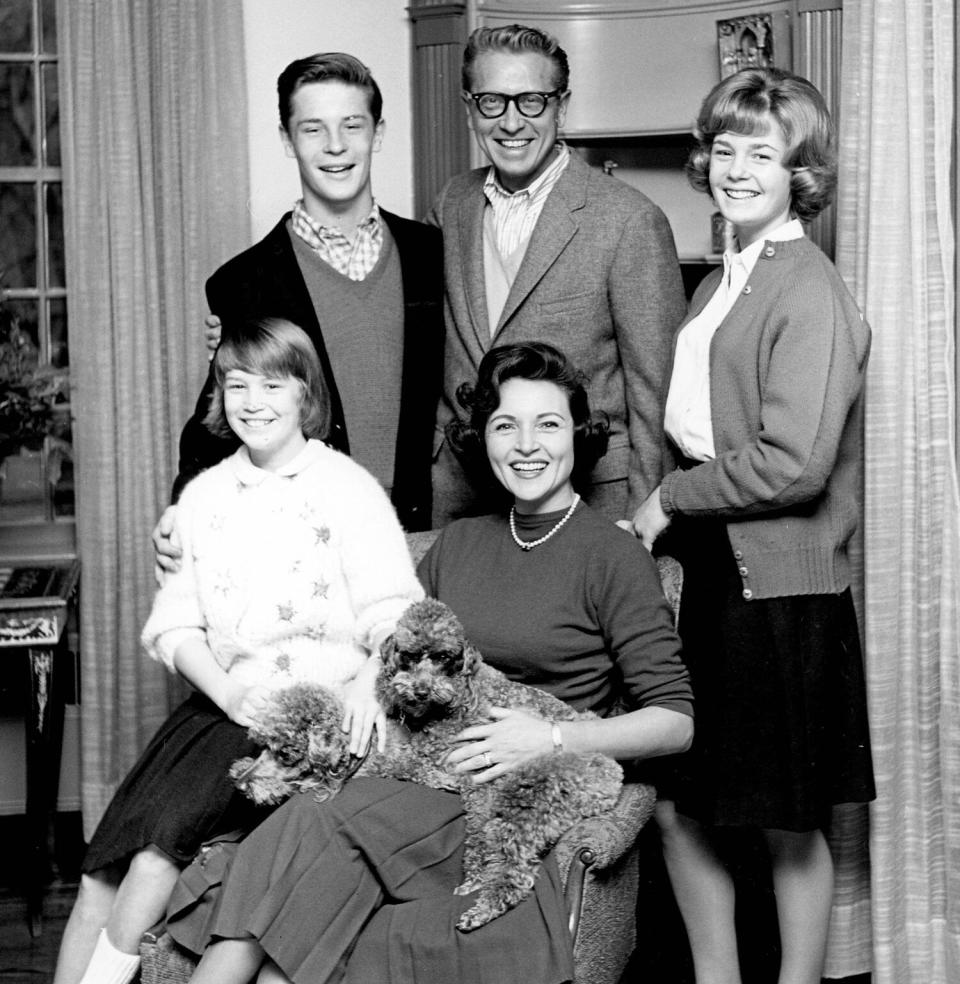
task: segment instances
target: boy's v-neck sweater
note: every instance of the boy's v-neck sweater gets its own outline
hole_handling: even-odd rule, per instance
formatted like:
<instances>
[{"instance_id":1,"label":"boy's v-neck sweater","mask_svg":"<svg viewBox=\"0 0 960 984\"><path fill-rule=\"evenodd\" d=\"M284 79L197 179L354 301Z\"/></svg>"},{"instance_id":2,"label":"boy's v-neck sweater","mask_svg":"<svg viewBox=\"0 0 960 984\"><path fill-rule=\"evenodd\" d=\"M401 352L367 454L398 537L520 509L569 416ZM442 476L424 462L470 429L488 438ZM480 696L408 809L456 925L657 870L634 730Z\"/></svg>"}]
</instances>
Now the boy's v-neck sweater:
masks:
<instances>
[{"instance_id":1,"label":"boy's v-neck sweater","mask_svg":"<svg viewBox=\"0 0 960 984\"><path fill-rule=\"evenodd\" d=\"M389 492L393 482L401 389L404 319L403 292L399 255L389 230L384 224L384 242L378 262L364 281L353 281L336 271L291 230L291 239L296 257L315 308L342 402L352 457L371 472Z\"/></svg>"}]
</instances>

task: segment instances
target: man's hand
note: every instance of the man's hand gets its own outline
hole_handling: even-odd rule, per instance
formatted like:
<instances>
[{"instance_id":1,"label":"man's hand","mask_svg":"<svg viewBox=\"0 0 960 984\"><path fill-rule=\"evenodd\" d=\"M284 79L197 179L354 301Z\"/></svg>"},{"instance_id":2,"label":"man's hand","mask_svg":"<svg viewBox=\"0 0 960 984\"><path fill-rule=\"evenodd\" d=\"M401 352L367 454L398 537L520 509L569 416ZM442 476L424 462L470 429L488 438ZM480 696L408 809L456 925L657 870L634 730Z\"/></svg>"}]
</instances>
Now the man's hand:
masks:
<instances>
[{"instance_id":1,"label":"man's hand","mask_svg":"<svg viewBox=\"0 0 960 984\"><path fill-rule=\"evenodd\" d=\"M205 342L208 352L208 360L212 360L214 354L220 342L222 327L222 323L218 316L211 314L205 318L204 325Z\"/></svg>"},{"instance_id":2,"label":"man's hand","mask_svg":"<svg viewBox=\"0 0 960 984\"><path fill-rule=\"evenodd\" d=\"M155 552L155 574L158 584L162 585L166 574L177 572L180 568L180 561L182 554L181 544L174 528L174 519L176 512L176 505L171 505L166 508L152 532L151 537Z\"/></svg>"}]
</instances>

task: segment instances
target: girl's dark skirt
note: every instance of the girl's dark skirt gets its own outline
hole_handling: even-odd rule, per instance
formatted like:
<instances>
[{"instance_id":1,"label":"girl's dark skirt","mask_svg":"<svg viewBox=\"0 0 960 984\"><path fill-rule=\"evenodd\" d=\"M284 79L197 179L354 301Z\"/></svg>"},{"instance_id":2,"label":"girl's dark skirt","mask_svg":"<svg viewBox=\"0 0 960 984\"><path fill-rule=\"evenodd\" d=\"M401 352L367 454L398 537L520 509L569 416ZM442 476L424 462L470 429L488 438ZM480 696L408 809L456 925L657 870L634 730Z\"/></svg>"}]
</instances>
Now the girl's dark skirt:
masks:
<instances>
[{"instance_id":1,"label":"girl's dark skirt","mask_svg":"<svg viewBox=\"0 0 960 984\"><path fill-rule=\"evenodd\" d=\"M451 981L460 984L555 984L573 979L572 949L558 871L551 855L546 859L532 894L515 908L475 931L463 934L454 924L474 898L452 894L462 877L462 848L465 828L462 802L457 795L393 779L352 778L334 799L318 804L310 792L291 797L241 843L220 843L205 850L182 874L169 905L167 928L177 943L198 954L217 939L257 939L267 954L297 984L434 984Z\"/></svg>"},{"instance_id":2,"label":"girl's dark skirt","mask_svg":"<svg viewBox=\"0 0 960 984\"><path fill-rule=\"evenodd\" d=\"M714 826L747 826L800 832L826 827L834 804L871 801L875 796L862 659L856 616L850 593L794 596L747 601L723 522L680 519L672 547L685 568L678 628L695 695L695 737L691 751L673 761L678 767L662 784L661 794L675 799L679 812Z\"/></svg>"},{"instance_id":3,"label":"girl's dark skirt","mask_svg":"<svg viewBox=\"0 0 960 984\"><path fill-rule=\"evenodd\" d=\"M133 854L152 844L176 861L189 864L202 843L234 828L249 830L268 814L268 810L256 807L236 790L228 776L229 767L237 758L258 753L261 748L248 738L246 729L230 721L208 698L196 692L178 707L158 731L143 754L118 789L93 836L82 867L87 874L115 863L127 862Z\"/></svg>"}]
</instances>

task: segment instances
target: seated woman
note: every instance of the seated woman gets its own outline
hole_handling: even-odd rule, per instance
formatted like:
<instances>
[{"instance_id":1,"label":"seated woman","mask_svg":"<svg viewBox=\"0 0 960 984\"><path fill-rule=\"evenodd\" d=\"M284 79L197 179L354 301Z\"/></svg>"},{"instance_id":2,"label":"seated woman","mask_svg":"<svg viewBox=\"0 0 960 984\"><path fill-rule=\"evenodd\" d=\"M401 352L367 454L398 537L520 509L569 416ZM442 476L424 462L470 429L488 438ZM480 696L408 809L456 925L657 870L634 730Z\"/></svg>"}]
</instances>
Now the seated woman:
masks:
<instances>
[{"instance_id":1,"label":"seated woman","mask_svg":"<svg viewBox=\"0 0 960 984\"><path fill-rule=\"evenodd\" d=\"M451 606L486 659L516 680L538 685L580 709L593 709L602 717L557 725L518 710L493 708L490 721L466 729L448 759L450 767L485 783L554 748L603 752L622 760L647 759L687 748L693 732L688 678L654 563L639 542L582 504L573 487L578 473L588 475L605 440L605 428L592 422L581 380L562 354L544 343L493 348L482 361L476 386L463 388L459 398L471 417L456 436L461 448L483 450L489 469L513 502L503 515L461 520L444 529L422 563L419 572L426 591ZM572 947L556 865L547 859L531 897L474 933L460 933L454 925L472 898L452 894L460 879L465 817L457 795L389 779L355 778L331 801L318 804L309 792L289 799L239 846L221 886L215 863L185 880L198 886L167 921L175 940L204 955L193 979L197 984L277 980L314 984L326 982L530 982L560 984L573 976ZM610 717L615 704L626 706L626 713Z\"/></svg>"},{"instance_id":2,"label":"seated woman","mask_svg":"<svg viewBox=\"0 0 960 984\"><path fill-rule=\"evenodd\" d=\"M207 838L235 828L251 828L265 816L235 790L226 773L236 757L255 752L246 728L257 719L267 693L302 679L319 682L342 691L353 749L364 749L380 712L372 693L377 666L369 660L410 602L422 596L397 518L378 482L361 467L316 439L327 434L329 403L314 346L304 331L287 321L267 318L224 340L214 359L216 384L206 425L216 433L234 432L244 442L235 454L197 477L182 493L175 522L184 548L181 570L166 577L141 636L147 653L181 675L197 689L161 727L116 794L93 837L85 858L79 896L64 933L55 979L58 984L124 984L137 974L139 938L163 916L177 877Z\"/></svg>"}]
</instances>

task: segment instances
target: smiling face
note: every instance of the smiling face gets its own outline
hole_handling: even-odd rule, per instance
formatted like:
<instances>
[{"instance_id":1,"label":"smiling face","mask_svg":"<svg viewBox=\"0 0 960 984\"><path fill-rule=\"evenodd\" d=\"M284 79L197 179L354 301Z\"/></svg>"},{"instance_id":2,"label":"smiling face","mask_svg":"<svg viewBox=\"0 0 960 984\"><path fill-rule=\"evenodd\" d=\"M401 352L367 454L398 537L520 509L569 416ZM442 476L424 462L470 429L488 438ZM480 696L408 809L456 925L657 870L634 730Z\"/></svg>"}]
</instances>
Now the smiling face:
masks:
<instances>
[{"instance_id":1,"label":"smiling face","mask_svg":"<svg viewBox=\"0 0 960 984\"><path fill-rule=\"evenodd\" d=\"M780 126L770 118L766 131L751 135L723 132L714 137L710 153L709 180L711 193L722 215L734 225L742 249L762 238L790 219L792 170L783 163L787 159L788 147Z\"/></svg>"},{"instance_id":2,"label":"smiling face","mask_svg":"<svg viewBox=\"0 0 960 984\"><path fill-rule=\"evenodd\" d=\"M564 122L569 96L568 92L549 99L543 114L535 118L521 116L514 101L509 103L503 115L494 119L485 119L478 111L472 99L465 95L468 123L482 151L494 167L503 186L510 191L518 191L530 185L548 167L558 136L558 131ZM485 51L478 56L472 67L471 93L493 92L512 96L522 92L551 92L555 87L555 66L549 57L538 52Z\"/></svg>"},{"instance_id":3,"label":"smiling face","mask_svg":"<svg viewBox=\"0 0 960 984\"><path fill-rule=\"evenodd\" d=\"M223 383L224 414L230 427L245 445L254 464L269 471L274 471L291 461L307 444L301 428L303 386L293 376L273 377L231 368L226 374Z\"/></svg>"},{"instance_id":4,"label":"smiling face","mask_svg":"<svg viewBox=\"0 0 960 984\"><path fill-rule=\"evenodd\" d=\"M360 222L369 212L373 203L370 171L372 154L381 148L384 120L375 123L369 107L369 95L363 88L334 80L302 84L290 98L290 116L287 129L281 128L280 133L287 155L297 159L305 207L312 218L324 225L343 224L344 216Z\"/></svg>"},{"instance_id":5,"label":"smiling face","mask_svg":"<svg viewBox=\"0 0 960 984\"><path fill-rule=\"evenodd\" d=\"M489 462L496 478L513 495L517 512L525 514L545 513L569 507L574 497L571 476L574 465L574 426L567 393L552 381L512 378L502 383L499 390L500 403L487 422L484 435Z\"/></svg>"}]
</instances>

